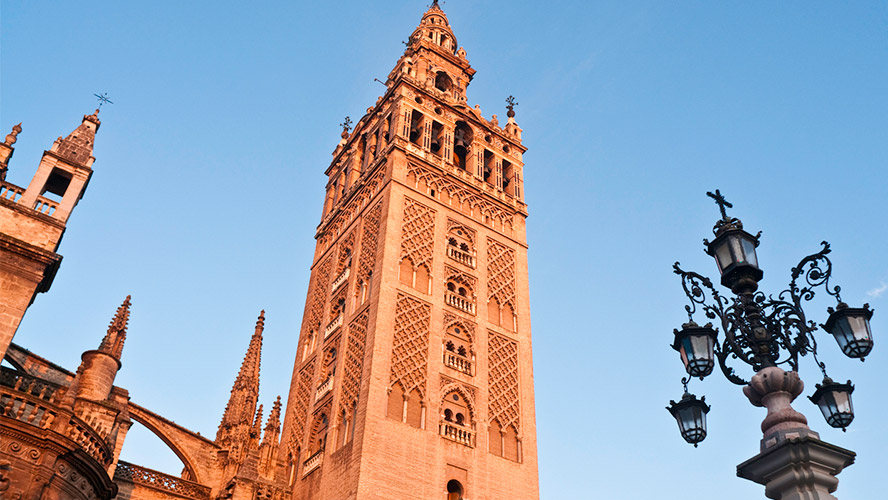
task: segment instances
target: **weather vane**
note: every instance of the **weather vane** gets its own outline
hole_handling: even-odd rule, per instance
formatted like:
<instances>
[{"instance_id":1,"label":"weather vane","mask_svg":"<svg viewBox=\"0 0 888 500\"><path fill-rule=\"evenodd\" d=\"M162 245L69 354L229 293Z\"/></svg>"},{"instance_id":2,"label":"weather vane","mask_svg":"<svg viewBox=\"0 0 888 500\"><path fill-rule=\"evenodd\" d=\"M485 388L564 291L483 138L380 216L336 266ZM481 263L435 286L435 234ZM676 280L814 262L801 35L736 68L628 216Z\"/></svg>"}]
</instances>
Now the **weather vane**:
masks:
<instances>
[{"instance_id":1,"label":"weather vane","mask_svg":"<svg viewBox=\"0 0 888 500\"><path fill-rule=\"evenodd\" d=\"M113 104L114 104L111 100L107 98L107 92L106 92L101 95L99 94L94 94L95 97L98 98L99 102L99 110L104 103Z\"/></svg>"},{"instance_id":2,"label":"weather vane","mask_svg":"<svg viewBox=\"0 0 888 500\"><path fill-rule=\"evenodd\" d=\"M725 199L717 188L714 195L712 192L707 192L707 196L712 197L719 206L721 214L723 219L728 220L726 213L725 207L733 208L733 205Z\"/></svg>"},{"instance_id":3,"label":"weather vane","mask_svg":"<svg viewBox=\"0 0 888 500\"><path fill-rule=\"evenodd\" d=\"M514 96L510 95L506 98L507 107L506 105L506 107L508 111L507 116L511 117L515 117L514 107L519 104L515 100Z\"/></svg>"},{"instance_id":4,"label":"weather vane","mask_svg":"<svg viewBox=\"0 0 888 500\"><path fill-rule=\"evenodd\" d=\"M348 132L351 130L351 126L352 122L350 118L350 116L346 116L344 122L339 124L343 129L344 132Z\"/></svg>"}]
</instances>

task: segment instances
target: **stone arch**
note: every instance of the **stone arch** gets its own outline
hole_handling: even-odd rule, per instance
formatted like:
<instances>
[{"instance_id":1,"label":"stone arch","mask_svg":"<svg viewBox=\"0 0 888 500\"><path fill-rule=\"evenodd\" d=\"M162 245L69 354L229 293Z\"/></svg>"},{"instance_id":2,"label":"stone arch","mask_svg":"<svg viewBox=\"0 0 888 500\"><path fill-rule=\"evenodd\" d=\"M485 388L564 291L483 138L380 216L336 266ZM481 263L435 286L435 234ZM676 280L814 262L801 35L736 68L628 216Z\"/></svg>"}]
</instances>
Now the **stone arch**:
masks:
<instances>
[{"instance_id":1,"label":"stone arch","mask_svg":"<svg viewBox=\"0 0 888 500\"><path fill-rule=\"evenodd\" d=\"M463 399L465 401L470 413L469 417L471 422L474 423L478 416L474 401L472 394L465 389L461 384L453 383L449 383L441 388L441 400L439 404L439 413L443 412L444 401L446 396L455 392L459 394Z\"/></svg>"},{"instance_id":2,"label":"stone arch","mask_svg":"<svg viewBox=\"0 0 888 500\"><path fill-rule=\"evenodd\" d=\"M134 403L128 403L129 417L136 422L142 425L158 437L182 462L189 480L203 485L208 478L205 470L198 468L195 464L209 463L210 454L218 448L215 443L166 419ZM197 457L194 452L207 456Z\"/></svg>"}]
</instances>

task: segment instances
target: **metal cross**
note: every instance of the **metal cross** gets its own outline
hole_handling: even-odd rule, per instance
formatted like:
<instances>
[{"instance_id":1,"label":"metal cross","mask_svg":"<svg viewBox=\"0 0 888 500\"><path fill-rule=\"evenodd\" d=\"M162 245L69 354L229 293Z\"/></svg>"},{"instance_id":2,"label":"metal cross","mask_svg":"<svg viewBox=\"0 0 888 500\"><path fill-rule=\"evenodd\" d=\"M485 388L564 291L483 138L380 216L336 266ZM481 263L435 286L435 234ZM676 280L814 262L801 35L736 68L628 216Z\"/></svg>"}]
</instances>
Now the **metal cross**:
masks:
<instances>
[{"instance_id":1,"label":"metal cross","mask_svg":"<svg viewBox=\"0 0 888 500\"><path fill-rule=\"evenodd\" d=\"M351 126L352 122L350 118L350 116L346 116L344 122L339 124L343 129L345 132L349 132L351 130Z\"/></svg>"},{"instance_id":2,"label":"metal cross","mask_svg":"<svg viewBox=\"0 0 888 500\"><path fill-rule=\"evenodd\" d=\"M101 95L97 94L94 94L95 97L98 98L99 102L99 110L101 107L104 103L113 104L113 102L108 99L107 96L107 92L106 92Z\"/></svg>"},{"instance_id":3,"label":"metal cross","mask_svg":"<svg viewBox=\"0 0 888 500\"><path fill-rule=\"evenodd\" d=\"M719 206L721 214L723 219L728 219L726 212L725 207L733 208L733 205L725 199L717 188L714 195L712 192L707 192L707 196L712 197Z\"/></svg>"}]
</instances>

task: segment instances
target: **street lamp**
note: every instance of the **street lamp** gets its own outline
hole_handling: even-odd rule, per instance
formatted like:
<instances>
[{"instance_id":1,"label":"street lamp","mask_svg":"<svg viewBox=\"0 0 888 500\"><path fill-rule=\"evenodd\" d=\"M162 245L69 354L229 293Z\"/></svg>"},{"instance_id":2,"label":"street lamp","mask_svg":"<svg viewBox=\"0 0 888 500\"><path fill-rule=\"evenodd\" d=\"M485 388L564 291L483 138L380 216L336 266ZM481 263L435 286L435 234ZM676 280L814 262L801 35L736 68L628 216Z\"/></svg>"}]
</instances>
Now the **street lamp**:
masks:
<instances>
[{"instance_id":1,"label":"street lamp","mask_svg":"<svg viewBox=\"0 0 888 500\"><path fill-rule=\"evenodd\" d=\"M770 498L781 498L775 488L791 496L801 491L799 498L830 498L837 485L836 474L853 461L854 453L820 441L818 434L808 428L806 418L791 407L791 402L802 392L804 385L798 375L799 357L810 353L825 378L810 398L821 410L828 424L844 430L854 418L851 400L852 384L835 384L826 374L826 365L817 359L816 323L808 319L801 303L812 300L819 286L838 301L838 306L828 309L829 316L822 328L833 335L845 356L863 360L874 347L870 322L873 312L866 303L862 308L851 308L841 300L839 286L830 287L832 264L828 257L830 245L823 241L821 251L803 258L791 271L790 286L775 296L756 291L763 276L756 253L761 233L753 235L745 231L741 220L728 216L725 209L733 206L717 191L707 194L718 203L721 214L713 229L715 239L711 242L704 239L705 252L714 258L721 276L721 284L731 290L732 294L723 296L707 277L681 268L677 261L673 267L691 304L685 307L689 321L674 331L673 349L678 350L688 376L703 378L712 372L716 361L721 371L730 382L743 386L743 391L753 405L766 407L769 413L762 423L761 453L738 467L738 475L766 485ZM687 379L682 379L686 392L679 403L671 402L669 409L678 422L683 438L695 446L706 437L705 416L710 407L687 392ZM745 380L728 362L736 359L750 366L755 375ZM813 480L800 486L798 476L784 476L806 464ZM692 318L698 310L720 327L715 329L710 322L701 327ZM815 453L819 454L817 465L800 460L798 453ZM719 340L719 328L725 336Z\"/></svg>"}]
</instances>

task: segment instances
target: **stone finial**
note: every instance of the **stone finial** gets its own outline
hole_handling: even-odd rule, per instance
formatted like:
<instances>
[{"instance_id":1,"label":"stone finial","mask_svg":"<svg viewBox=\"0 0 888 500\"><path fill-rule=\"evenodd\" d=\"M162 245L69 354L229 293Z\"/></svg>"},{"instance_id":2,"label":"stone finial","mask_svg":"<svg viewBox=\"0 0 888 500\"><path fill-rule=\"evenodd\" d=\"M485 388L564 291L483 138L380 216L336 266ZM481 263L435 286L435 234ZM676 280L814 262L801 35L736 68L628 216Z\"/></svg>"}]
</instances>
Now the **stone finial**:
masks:
<instances>
[{"instance_id":1,"label":"stone finial","mask_svg":"<svg viewBox=\"0 0 888 500\"><path fill-rule=\"evenodd\" d=\"M106 335L103 339L98 349L100 351L109 354L116 359L120 360L125 341L130 313L131 297L129 294L118 309L109 326Z\"/></svg>"},{"instance_id":2,"label":"stone finial","mask_svg":"<svg viewBox=\"0 0 888 500\"><path fill-rule=\"evenodd\" d=\"M5 140L5 144L11 146L17 142L17 135L22 132L21 121L19 124L15 125L12 129L11 133L6 136Z\"/></svg>"},{"instance_id":3,"label":"stone finial","mask_svg":"<svg viewBox=\"0 0 888 500\"><path fill-rule=\"evenodd\" d=\"M280 420L282 404L281 403L281 398L278 394L274 403L265 427L265 435L264 439L269 439L269 434L277 433L280 429Z\"/></svg>"},{"instance_id":4,"label":"stone finial","mask_svg":"<svg viewBox=\"0 0 888 500\"><path fill-rule=\"evenodd\" d=\"M264 412L264 408L261 403L258 407L253 423L252 431L252 435L255 439L259 439L261 435L261 426Z\"/></svg>"}]
</instances>

